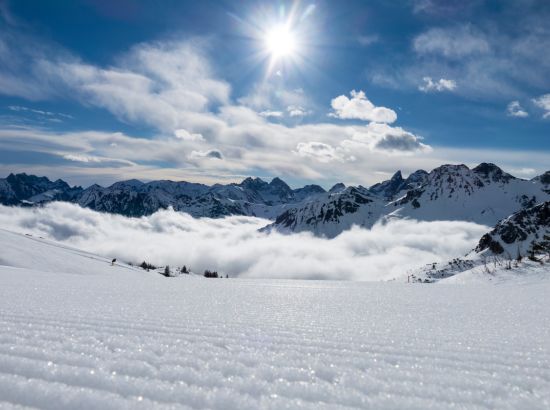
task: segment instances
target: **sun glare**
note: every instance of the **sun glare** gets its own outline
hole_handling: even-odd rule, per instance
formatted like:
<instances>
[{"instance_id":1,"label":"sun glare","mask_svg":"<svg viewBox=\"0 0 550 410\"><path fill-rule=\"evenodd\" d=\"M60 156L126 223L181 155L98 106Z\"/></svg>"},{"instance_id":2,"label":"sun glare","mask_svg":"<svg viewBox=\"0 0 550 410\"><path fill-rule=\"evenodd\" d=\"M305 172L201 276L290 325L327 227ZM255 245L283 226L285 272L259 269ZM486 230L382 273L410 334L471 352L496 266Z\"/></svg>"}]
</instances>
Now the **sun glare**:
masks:
<instances>
[{"instance_id":1,"label":"sun glare","mask_svg":"<svg viewBox=\"0 0 550 410\"><path fill-rule=\"evenodd\" d=\"M296 50L296 40L294 35L290 29L284 25L273 28L267 32L265 40L267 50L271 55L272 57L276 59L292 55Z\"/></svg>"}]
</instances>

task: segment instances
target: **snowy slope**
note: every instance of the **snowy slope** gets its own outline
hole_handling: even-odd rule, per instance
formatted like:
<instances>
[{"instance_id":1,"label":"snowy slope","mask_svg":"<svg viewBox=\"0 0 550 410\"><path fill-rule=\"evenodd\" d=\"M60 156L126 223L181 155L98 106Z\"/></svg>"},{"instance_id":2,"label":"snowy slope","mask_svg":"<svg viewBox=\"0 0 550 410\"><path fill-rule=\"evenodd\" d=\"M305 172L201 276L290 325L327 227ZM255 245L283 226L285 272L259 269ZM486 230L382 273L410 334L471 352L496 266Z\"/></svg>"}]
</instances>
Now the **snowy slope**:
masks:
<instances>
[{"instance_id":1,"label":"snowy slope","mask_svg":"<svg viewBox=\"0 0 550 410\"><path fill-rule=\"evenodd\" d=\"M521 210L498 222L493 229L482 236L474 249L463 257L456 258L443 264L439 263L430 264L407 274L410 281L431 282L445 280L457 283L487 281L525 280L531 277L540 277L550 279L550 200L529 208Z\"/></svg>"},{"instance_id":2,"label":"snowy slope","mask_svg":"<svg viewBox=\"0 0 550 410\"><path fill-rule=\"evenodd\" d=\"M31 269L36 271L45 272L67 273L83 275L111 275L116 274L145 275L143 270L126 264L118 260L115 265L111 266L112 256L103 257L93 254L35 236L20 234L0 229L0 266L7 266Z\"/></svg>"},{"instance_id":3,"label":"snowy slope","mask_svg":"<svg viewBox=\"0 0 550 410\"><path fill-rule=\"evenodd\" d=\"M0 231L1 245L12 244L11 248L2 248L4 263L32 268L0 266L0 409L22 406L45 409L138 409L161 408L203 409L360 408L455 409L546 409L550 404L550 306L547 302L550 281L522 284L445 286L411 285L404 283L371 283L218 279L204 280L168 279L158 275L109 265L107 260L30 237ZM29 261L20 258L20 253L27 254Z\"/></svg>"}]
</instances>

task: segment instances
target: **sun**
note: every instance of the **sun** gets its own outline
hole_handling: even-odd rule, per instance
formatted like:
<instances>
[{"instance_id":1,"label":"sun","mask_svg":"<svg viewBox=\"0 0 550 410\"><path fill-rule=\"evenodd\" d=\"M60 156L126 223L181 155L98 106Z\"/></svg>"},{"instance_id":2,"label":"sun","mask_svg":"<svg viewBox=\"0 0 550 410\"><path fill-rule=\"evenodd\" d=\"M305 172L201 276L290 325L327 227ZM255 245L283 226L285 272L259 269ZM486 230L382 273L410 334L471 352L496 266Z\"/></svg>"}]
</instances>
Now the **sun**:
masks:
<instances>
[{"instance_id":1,"label":"sun","mask_svg":"<svg viewBox=\"0 0 550 410\"><path fill-rule=\"evenodd\" d=\"M265 39L265 45L268 52L272 57L274 59L292 56L296 51L296 38L294 34L287 25L279 25L266 32Z\"/></svg>"}]
</instances>

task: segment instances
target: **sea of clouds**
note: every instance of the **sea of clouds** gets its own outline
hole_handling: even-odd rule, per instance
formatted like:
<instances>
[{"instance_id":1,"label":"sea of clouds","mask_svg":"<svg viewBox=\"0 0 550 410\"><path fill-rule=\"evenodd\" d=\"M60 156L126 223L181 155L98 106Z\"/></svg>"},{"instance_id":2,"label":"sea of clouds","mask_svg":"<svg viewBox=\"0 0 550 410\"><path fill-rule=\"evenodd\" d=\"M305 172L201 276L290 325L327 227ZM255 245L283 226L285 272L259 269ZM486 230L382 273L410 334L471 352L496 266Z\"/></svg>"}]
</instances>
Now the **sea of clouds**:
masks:
<instances>
[{"instance_id":1,"label":"sea of clouds","mask_svg":"<svg viewBox=\"0 0 550 410\"><path fill-rule=\"evenodd\" d=\"M144 260L159 266L168 264L175 267L185 264L197 273L211 268L231 277L359 280L374 280L405 279L409 270L429 263L443 261L463 255L474 247L477 241L488 227L468 222L456 221L423 222L411 220L394 220L385 224L379 223L371 229L353 228L332 239L321 238L305 233L286 235L278 233L259 233L258 229L268 224L268 220L251 217L233 216L222 219L194 218L185 213L163 210L147 217L133 218L97 212L71 204L59 202L36 208L0 207L0 228L40 236L121 261L139 263Z\"/></svg>"}]
</instances>

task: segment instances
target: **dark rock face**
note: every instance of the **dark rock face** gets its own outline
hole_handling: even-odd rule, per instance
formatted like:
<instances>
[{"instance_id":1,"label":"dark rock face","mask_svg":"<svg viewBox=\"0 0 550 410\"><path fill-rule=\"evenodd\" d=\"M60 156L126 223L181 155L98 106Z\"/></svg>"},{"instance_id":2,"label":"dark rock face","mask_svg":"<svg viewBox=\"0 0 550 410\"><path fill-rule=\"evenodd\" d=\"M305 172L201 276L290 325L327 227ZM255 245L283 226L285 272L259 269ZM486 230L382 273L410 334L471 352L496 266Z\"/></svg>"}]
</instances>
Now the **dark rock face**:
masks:
<instances>
[{"instance_id":1,"label":"dark rock face","mask_svg":"<svg viewBox=\"0 0 550 410\"><path fill-rule=\"evenodd\" d=\"M540 183L543 187L543 191L549 194L550 194L550 171L546 171L545 173L534 178L531 181Z\"/></svg>"},{"instance_id":2,"label":"dark rock face","mask_svg":"<svg viewBox=\"0 0 550 410\"><path fill-rule=\"evenodd\" d=\"M504 246L530 241L529 247L545 251L550 251L550 200L530 208L519 211L507 218L499 222L491 232L483 236L476 247L476 252L481 252L487 249L491 250L494 254L501 254L505 251Z\"/></svg>"},{"instance_id":3,"label":"dark rock face","mask_svg":"<svg viewBox=\"0 0 550 410\"><path fill-rule=\"evenodd\" d=\"M20 204L24 201L29 201L41 203L53 200L71 201L82 192L82 187L70 187L66 182L59 179L55 181L51 181L47 178L22 173L20 174L11 174L4 180L0 180L0 203L7 205L15 205ZM42 197L34 198L33 197L41 196Z\"/></svg>"},{"instance_id":4,"label":"dark rock face","mask_svg":"<svg viewBox=\"0 0 550 410\"><path fill-rule=\"evenodd\" d=\"M499 242L494 240L490 234L484 234L480 240L477 247L475 248L476 252L480 252L486 249L490 249L493 253L497 254L501 254L504 252L504 248L502 246Z\"/></svg>"},{"instance_id":5,"label":"dark rock face","mask_svg":"<svg viewBox=\"0 0 550 410\"><path fill-rule=\"evenodd\" d=\"M539 176L539 180L545 185L550 185L550 171L546 171L545 173Z\"/></svg>"},{"instance_id":6,"label":"dark rock face","mask_svg":"<svg viewBox=\"0 0 550 410\"><path fill-rule=\"evenodd\" d=\"M415 189L408 191L406 195L400 200L394 203L395 206L402 205L406 204L410 202L414 207L414 208L418 208L420 207L420 203L418 202L418 198L419 198L423 195L424 191L421 189Z\"/></svg>"},{"instance_id":7,"label":"dark rock face","mask_svg":"<svg viewBox=\"0 0 550 410\"><path fill-rule=\"evenodd\" d=\"M383 198L389 200L393 199L401 192L417 188L423 184L427 180L428 173L422 170L418 170L411 174L407 179L403 179L401 171L397 171L392 177L391 179L374 185L369 188L370 192Z\"/></svg>"},{"instance_id":8,"label":"dark rock face","mask_svg":"<svg viewBox=\"0 0 550 410\"><path fill-rule=\"evenodd\" d=\"M397 171L390 180L379 183L374 185L369 188L369 191L377 195L379 195L385 198L391 199L395 194L401 190L403 186L405 181L402 176L401 171Z\"/></svg>"},{"instance_id":9,"label":"dark rock face","mask_svg":"<svg viewBox=\"0 0 550 410\"><path fill-rule=\"evenodd\" d=\"M490 163L482 163L471 170L485 180L490 180L493 182L502 182L506 183L513 179L517 179L511 175L506 173L500 168L494 164Z\"/></svg>"}]
</instances>

